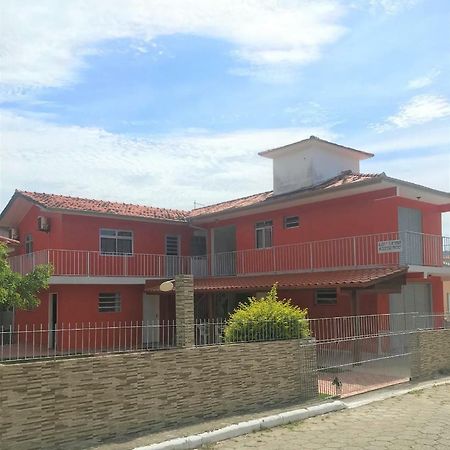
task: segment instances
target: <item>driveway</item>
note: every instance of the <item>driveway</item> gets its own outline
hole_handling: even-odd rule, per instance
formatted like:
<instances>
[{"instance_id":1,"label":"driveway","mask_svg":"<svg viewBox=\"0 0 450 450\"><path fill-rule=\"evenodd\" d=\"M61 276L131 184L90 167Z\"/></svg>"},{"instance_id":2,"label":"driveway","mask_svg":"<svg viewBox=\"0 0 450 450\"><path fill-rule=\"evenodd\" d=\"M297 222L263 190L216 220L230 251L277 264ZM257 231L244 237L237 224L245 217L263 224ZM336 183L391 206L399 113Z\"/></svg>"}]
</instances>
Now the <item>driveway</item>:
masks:
<instances>
[{"instance_id":1,"label":"driveway","mask_svg":"<svg viewBox=\"0 0 450 450\"><path fill-rule=\"evenodd\" d=\"M253 449L282 450L291 449L369 449L450 449L450 385L447 384L415 392L363 406L309 419L293 424L243 436L211 445L205 448L220 450Z\"/></svg>"}]
</instances>

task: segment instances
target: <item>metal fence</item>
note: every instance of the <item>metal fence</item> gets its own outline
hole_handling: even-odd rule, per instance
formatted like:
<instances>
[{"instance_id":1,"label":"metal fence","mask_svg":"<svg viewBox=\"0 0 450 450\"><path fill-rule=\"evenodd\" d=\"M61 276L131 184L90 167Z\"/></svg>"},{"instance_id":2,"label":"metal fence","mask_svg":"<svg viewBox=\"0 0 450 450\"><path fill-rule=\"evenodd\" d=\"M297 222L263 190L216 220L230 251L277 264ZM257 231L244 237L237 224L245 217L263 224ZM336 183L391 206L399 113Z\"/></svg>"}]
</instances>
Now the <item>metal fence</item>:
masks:
<instances>
[{"instance_id":1,"label":"metal fence","mask_svg":"<svg viewBox=\"0 0 450 450\"><path fill-rule=\"evenodd\" d=\"M0 327L0 361L24 360L73 356L87 356L105 353L111 353L132 352L146 350L160 350L176 347L176 321L146 322L129 321L131 322L74 323L62 324L54 328L42 325Z\"/></svg>"},{"instance_id":2,"label":"metal fence","mask_svg":"<svg viewBox=\"0 0 450 450\"><path fill-rule=\"evenodd\" d=\"M386 336L410 333L417 330L432 330L450 328L450 316L443 314L425 315L417 313L395 313L391 314L384 314L305 319L298 321L267 321L255 323L249 322L243 326L230 329L225 333L228 322L224 319L213 319L197 320L195 324L196 334L196 345L214 345L235 342L267 341L274 340L312 338L317 342L329 342L351 340L358 338L382 338Z\"/></svg>"},{"instance_id":3,"label":"metal fence","mask_svg":"<svg viewBox=\"0 0 450 450\"><path fill-rule=\"evenodd\" d=\"M9 261L12 269L23 274L30 272L37 264L52 264L54 276L81 276L166 278L181 274L192 274L199 277L214 276L243 275L266 273L282 273L349 268L373 267L397 265L445 266L450 264L450 237L405 231L348 237L292 244L260 249L252 249L198 256L174 256L136 253L132 254L110 254L94 251L56 249L42 250L29 254L10 257Z\"/></svg>"},{"instance_id":4,"label":"metal fence","mask_svg":"<svg viewBox=\"0 0 450 450\"><path fill-rule=\"evenodd\" d=\"M262 322L249 322L233 327L226 319L204 320L196 320L193 325L196 346L221 345L242 342L271 341L293 339L302 339L305 346L308 342L321 345L317 349L334 349L335 356L350 348L358 348L363 352L385 356L386 350L398 345L402 340L399 336L418 330L432 330L450 328L450 317L443 314L426 315L415 313L400 313L394 314L368 315L282 321L270 320ZM46 325L31 325L0 327L0 361L22 360L74 356L86 356L98 354L170 349L177 346L177 323L173 320L157 322L138 322L66 323L53 328ZM355 345L356 340L365 341L365 345ZM326 355L318 359L330 360Z\"/></svg>"}]
</instances>

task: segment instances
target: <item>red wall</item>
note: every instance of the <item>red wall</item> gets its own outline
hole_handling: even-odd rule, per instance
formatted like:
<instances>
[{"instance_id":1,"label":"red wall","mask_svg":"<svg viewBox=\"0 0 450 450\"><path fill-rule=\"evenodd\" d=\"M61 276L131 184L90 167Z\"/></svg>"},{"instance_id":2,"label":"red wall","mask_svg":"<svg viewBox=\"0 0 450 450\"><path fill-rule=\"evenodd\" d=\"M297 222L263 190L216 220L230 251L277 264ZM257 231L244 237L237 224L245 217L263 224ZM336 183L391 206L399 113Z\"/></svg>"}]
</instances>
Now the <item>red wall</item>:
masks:
<instances>
[{"instance_id":1,"label":"red wall","mask_svg":"<svg viewBox=\"0 0 450 450\"><path fill-rule=\"evenodd\" d=\"M33 239L33 251L37 251L52 248L62 248L62 216L60 213L46 212L42 212L39 207L33 205L20 223L18 227L19 236L21 244L14 254L25 254L25 241L28 234L31 234ZM37 226L37 216L44 216L50 219L51 232L38 231Z\"/></svg>"},{"instance_id":2,"label":"red wall","mask_svg":"<svg viewBox=\"0 0 450 450\"><path fill-rule=\"evenodd\" d=\"M287 208L269 212L252 214L232 219L217 220L203 226L210 228L232 225L236 225L236 250L255 249L255 222L266 220L273 220L273 246L288 244L330 239L342 237L364 235L398 231L398 206L421 209L423 216L423 232L441 235L441 214L436 207L421 202L404 199L395 196L395 187L372 192L295 207ZM300 224L298 228L285 229L283 225L283 217L299 215Z\"/></svg>"},{"instance_id":3,"label":"red wall","mask_svg":"<svg viewBox=\"0 0 450 450\"><path fill-rule=\"evenodd\" d=\"M38 251L44 249L62 249L100 251L99 232L101 228L125 230L133 232L133 253L165 254L165 235L179 235L181 240L181 255L188 255L190 251L190 244L193 231L186 223L177 224L141 221L83 215L77 215L48 212L42 212L37 206L33 206L18 226L21 245L16 253L25 254L25 239L27 234L31 234L33 238L33 250ZM37 231L37 217L41 215L50 218L50 232Z\"/></svg>"},{"instance_id":4,"label":"red wall","mask_svg":"<svg viewBox=\"0 0 450 450\"><path fill-rule=\"evenodd\" d=\"M193 231L186 223L175 224L167 223L147 222L135 220L125 220L113 218L103 217L68 215L62 215L62 224L64 235L64 246L61 248L70 249L80 249L94 251L99 251L99 229L106 228L124 230L133 232L133 247L134 253L165 254L165 239L166 235L179 235L181 239L181 255L188 255L190 251L190 241Z\"/></svg>"},{"instance_id":5,"label":"red wall","mask_svg":"<svg viewBox=\"0 0 450 450\"><path fill-rule=\"evenodd\" d=\"M142 321L142 301L144 285L80 285L72 284L70 285L52 285L49 290L39 295L41 302L38 308L31 311L17 311L15 316L17 324L23 326L28 323L42 324L46 326L48 322L48 299L50 293L58 293L58 307L57 320L58 326L65 324L85 323L89 322L93 323L127 321ZM121 312L98 312L98 295L102 292L118 292L121 296Z\"/></svg>"},{"instance_id":6,"label":"red wall","mask_svg":"<svg viewBox=\"0 0 450 450\"><path fill-rule=\"evenodd\" d=\"M144 290L144 285L52 285L49 290L38 295L42 303L35 309L30 311L15 311L15 329L20 331L18 339L22 347L25 343L39 347L47 348L48 342L48 335L47 331L40 333L39 329L48 330L49 312L49 295L54 293L58 294L57 303L57 349L62 350L88 349L88 344L94 349L94 343L98 350L114 345L118 348L140 344L143 306L142 301ZM120 293L121 299L121 312L98 312L98 295L103 292L112 293ZM160 301L160 321L175 320L175 303L173 295L162 295ZM160 333L167 342L167 336L175 337L173 328L164 330L161 326ZM92 328L90 332L86 331L87 327Z\"/></svg>"},{"instance_id":7,"label":"red wall","mask_svg":"<svg viewBox=\"0 0 450 450\"><path fill-rule=\"evenodd\" d=\"M294 304L302 308L308 308L308 318L336 317L352 315L351 297L349 291L338 291L337 299L337 303L333 305L317 305L315 299L315 290L279 290L279 298L290 298ZM380 314L384 312L379 310L378 302L380 294L370 293L365 293L360 290L359 299L359 314L363 315Z\"/></svg>"}]
</instances>

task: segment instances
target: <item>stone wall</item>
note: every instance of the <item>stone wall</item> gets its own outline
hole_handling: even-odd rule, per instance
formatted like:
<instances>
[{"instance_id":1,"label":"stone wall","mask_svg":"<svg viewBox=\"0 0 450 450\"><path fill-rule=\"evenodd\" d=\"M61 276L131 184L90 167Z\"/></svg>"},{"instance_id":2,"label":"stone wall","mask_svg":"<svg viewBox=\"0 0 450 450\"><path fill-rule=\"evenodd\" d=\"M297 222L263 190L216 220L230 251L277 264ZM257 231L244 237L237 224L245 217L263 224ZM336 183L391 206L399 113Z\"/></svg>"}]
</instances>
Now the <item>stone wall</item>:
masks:
<instances>
[{"instance_id":1,"label":"stone wall","mask_svg":"<svg viewBox=\"0 0 450 450\"><path fill-rule=\"evenodd\" d=\"M419 379L428 378L433 376L450 372L450 329L441 329L443 330L425 331L418 332L411 335L412 343L411 347L412 351L411 376L412 379Z\"/></svg>"},{"instance_id":2,"label":"stone wall","mask_svg":"<svg viewBox=\"0 0 450 450\"><path fill-rule=\"evenodd\" d=\"M2 449L77 448L111 437L144 430L151 431L230 414L298 401L317 395L316 363L314 346L301 346L301 341L278 341L180 349L132 354L108 355L96 357L0 365L0 440Z\"/></svg>"}]
</instances>

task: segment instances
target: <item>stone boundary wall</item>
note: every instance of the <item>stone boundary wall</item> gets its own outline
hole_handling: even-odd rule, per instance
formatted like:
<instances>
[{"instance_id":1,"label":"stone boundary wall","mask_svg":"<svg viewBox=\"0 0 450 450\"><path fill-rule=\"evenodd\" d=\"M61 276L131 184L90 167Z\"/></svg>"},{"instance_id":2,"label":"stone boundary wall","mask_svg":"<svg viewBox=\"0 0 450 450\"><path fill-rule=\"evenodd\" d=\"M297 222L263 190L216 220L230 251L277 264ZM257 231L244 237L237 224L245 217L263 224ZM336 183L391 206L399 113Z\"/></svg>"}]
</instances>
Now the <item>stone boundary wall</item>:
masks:
<instances>
[{"instance_id":1,"label":"stone boundary wall","mask_svg":"<svg viewBox=\"0 0 450 450\"><path fill-rule=\"evenodd\" d=\"M294 402L317 396L317 387L315 346L303 345L301 341L278 341L177 349L162 351L100 356L96 357L0 365L0 447L4 450L51 448L79 448L97 443L103 439L146 430L150 432L225 415Z\"/></svg>"},{"instance_id":2,"label":"stone boundary wall","mask_svg":"<svg viewBox=\"0 0 450 450\"><path fill-rule=\"evenodd\" d=\"M418 379L429 378L436 375L450 372L450 329L441 329L443 330L422 331L411 334L412 343L411 379Z\"/></svg>"}]
</instances>

